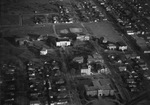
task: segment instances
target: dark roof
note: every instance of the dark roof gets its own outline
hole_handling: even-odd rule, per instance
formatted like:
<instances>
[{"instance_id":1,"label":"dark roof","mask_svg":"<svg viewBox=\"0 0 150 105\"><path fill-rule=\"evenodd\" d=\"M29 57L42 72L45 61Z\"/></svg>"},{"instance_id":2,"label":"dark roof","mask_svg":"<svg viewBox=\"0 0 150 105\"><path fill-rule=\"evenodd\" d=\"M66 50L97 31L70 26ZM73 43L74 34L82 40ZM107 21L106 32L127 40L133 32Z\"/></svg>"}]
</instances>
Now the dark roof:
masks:
<instances>
[{"instance_id":1,"label":"dark roof","mask_svg":"<svg viewBox=\"0 0 150 105\"><path fill-rule=\"evenodd\" d=\"M120 46L126 46L126 44L120 41L115 43L118 44Z\"/></svg>"},{"instance_id":2,"label":"dark roof","mask_svg":"<svg viewBox=\"0 0 150 105\"><path fill-rule=\"evenodd\" d=\"M68 33L66 34L60 34L60 37L67 37L71 39L75 39L77 36L77 34L73 33Z\"/></svg>"},{"instance_id":3,"label":"dark roof","mask_svg":"<svg viewBox=\"0 0 150 105\"><path fill-rule=\"evenodd\" d=\"M69 38L57 38L56 40L57 42L62 41L69 41Z\"/></svg>"},{"instance_id":4,"label":"dark roof","mask_svg":"<svg viewBox=\"0 0 150 105\"><path fill-rule=\"evenodd\" d=\"M28 34L29 37L33 39L37 39L42 35L36 34Z\"/></svg>"}]
</instances>

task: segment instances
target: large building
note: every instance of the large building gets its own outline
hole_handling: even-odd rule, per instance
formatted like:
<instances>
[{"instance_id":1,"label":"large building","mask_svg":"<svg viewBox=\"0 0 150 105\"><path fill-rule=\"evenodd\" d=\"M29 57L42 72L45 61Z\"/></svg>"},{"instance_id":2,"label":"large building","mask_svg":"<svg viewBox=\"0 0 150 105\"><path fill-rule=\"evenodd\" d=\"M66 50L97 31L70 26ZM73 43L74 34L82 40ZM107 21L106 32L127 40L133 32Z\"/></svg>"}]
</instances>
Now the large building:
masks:
<instances>
[{"instance_id":1,"label":"large building","mask_svg":"<svg viewBox=\"0 0 150 105\"><path fill-rule=\"evenodd\" d=\"M110 80L108 79L93 79L91 85L84 85L87 97L88 96L110 96L108 95L113 96L114 94L114 90L111 85L110 82Z\"/></svg>"}]
</instances>

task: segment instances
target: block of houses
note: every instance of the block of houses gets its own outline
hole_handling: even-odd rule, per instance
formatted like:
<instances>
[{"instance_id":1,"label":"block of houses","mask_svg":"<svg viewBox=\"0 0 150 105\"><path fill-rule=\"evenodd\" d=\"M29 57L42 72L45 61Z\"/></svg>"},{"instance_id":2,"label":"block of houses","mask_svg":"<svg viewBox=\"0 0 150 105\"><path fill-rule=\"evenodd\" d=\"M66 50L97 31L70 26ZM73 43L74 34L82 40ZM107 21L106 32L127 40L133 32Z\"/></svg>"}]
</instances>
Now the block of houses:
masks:
<instances>
[{"instance_id":1,"label":"block of houses","mask_svg":"<svg viewBox=\"0 0 150 105\"><path fill-rule=\"evenodd\" d=\"M129 58L134 59L140 59L140 56L135 53L131 53L133 54L127 54L125 55L127 59L131 59Z\"/></svg>"},{"instance_id":2,"label":"block of houses","mask_svg":"<svg viewBox=\"0 0 150 105\"><path fill-rule=\"evenodd\" d=\"M125 43L121 42L117 42L116 44L118 45L118 50L125 51L123 50L127 50L127 45Z\"/></svg>"},{"instance_id":3,"label":"block of houses","mask_svg":"<svg viewBox=\"0 0 150 105\"><path fill-rule=\"evenodd\" d=\"M100 54L96 53L95 52L92 56L90 55L89 54L87 60L89 65L91 62L95 62L104 63L104 60ZM75 61L81 64L82 62L83 64L84 58L83 56L79 56L81 57L76 57L72 60Z\"/></svg>"},{"instance_id":4,"label":"block of houses","mask_svg":"<svg viewBox=\"0 0 150 105\"><path fill-rule=\"evenodd\" d=\"M110 80L108 79L95 79L93 80L91 85L84 85L84 86L86 93L87 96L106 96L110 95L113 96L114 94L114 90L111 86L110 84Z\"/></svg>"}]
</instances>

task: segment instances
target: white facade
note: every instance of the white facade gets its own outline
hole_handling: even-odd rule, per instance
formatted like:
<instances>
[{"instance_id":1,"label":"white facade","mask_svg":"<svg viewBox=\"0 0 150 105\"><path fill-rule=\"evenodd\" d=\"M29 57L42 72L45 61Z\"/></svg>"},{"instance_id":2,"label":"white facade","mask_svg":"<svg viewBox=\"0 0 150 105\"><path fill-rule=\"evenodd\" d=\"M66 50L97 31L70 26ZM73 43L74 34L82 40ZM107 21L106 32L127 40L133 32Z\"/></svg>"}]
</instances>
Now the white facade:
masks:
<instances>
[{"instance_id":1,"label":"white facade","mask_svg":"<svg viewBox=\"0 0 150 105\"><path fill-rule=\"evenodd\" d=\"M48 52L48 50L46 49L44 49L40 51L40 55L46 55Z\"/></svg>"},{"instance_id":2,"label":"white facade","mask_svg":"<svg viewBox=\"0 0 150 105\"><path fill-rule=\"evenodd\" d=\"M119 46L119 50L123 50L121 51L127 50L127 46Z\"/></svg>"},{"instance_id":3,"label":"white facade","mask_svg":"<svg viewBox=\"0 0 150 105\"><path fill-rule=\"evenodd\" d=\"M60 42L56 42L56 46L60 46L58 47L65 46L70 46L71 44L71 42L69 41L58 41Z\"/></svg>"},{"instance_id":4,"label":"white facade","mask_svg":"<svg viewBox=\"0 0 150 105\"><path fill-rule=\"evenodd\" d=\"M77 36L77 40L83 41L88 40L90 40L90 37L89 36L79 35L81 36Z\"/></svg>"},{"instance_id":5,"label":"white facade","mask_svg":"<svg viewBox=\"0 0 150 105\"><path fill-rule=\"evenodd\" d=\"M127 35L135 35L135 32L131 31L133 30L128 30L127 33Z\"/></svg>"},{"instance_id":6,"label":"white facade","mask_svg":"<svg viewBox=\"0 0 150 105\"><path fill-rule=\"evenodd\" d=\"M88 68L84 69L81 69L81 74L83 74L90 75L91 73L91 65L88 65Z\"/></svg>"}]
</instances>

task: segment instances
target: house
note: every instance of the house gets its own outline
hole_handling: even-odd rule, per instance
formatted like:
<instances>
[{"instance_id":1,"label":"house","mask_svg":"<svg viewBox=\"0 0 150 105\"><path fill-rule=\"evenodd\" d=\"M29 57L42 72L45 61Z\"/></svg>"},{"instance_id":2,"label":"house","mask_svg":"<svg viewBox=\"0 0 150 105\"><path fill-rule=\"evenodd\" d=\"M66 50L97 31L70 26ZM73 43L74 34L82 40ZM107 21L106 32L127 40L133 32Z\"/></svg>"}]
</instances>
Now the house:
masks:
<instances>
[{"instance_id":1,"label":"house","mask_svg":"<svg viewBox=\"0 0 150 105\"><path fill-rule=\"evenodd\" d=\"M41 102L38 100L34 100L36 101L30 101L30 104L28 105L41 105Z\"/></svg>"},{"instance_id":2,"label":"house","mask_svg":"<svg viewBox=\"0 0 150 105\"><path fill-rule=\"evenodd\" d=\"M125 66L120 66L119 69L120 72L128 70L127 69L127 67Z\"/></svg>"},{"instance_id":3,"label":"house","mask_svg":"<svg viewBox=\"0 0 150 105\"><path fill-rule=\"evenodd\" d=\"M140 56L135 53L131 53L133 54L125 54L126 58L129 59L140 59Z\"/></svg>"},{"instance_id":4,"label":"house","mask_svg":"<svg viewBox=\"0 0 150 105\"><path fill-rule=\"evenodd\" d=\"M91 65L83 65L81 68L81 75L91 75L91 67L92 69Z\"/></svg>"},{"instance_id":5,"label":"house","mask_svg":"<svg viewBox=\"0 0 150 105\"><path fill-rule=\"evenodd\" d=\"M135 33L134 30L130 29L126 29L127 31L126 30L128 36L129 35L136 35L136 31Z\"/></svg>"},{"instance_id":6,"label":"house","mask_svg":"<svg viewBox=\"0 0 150 105\"><path fill-rule=\"evenodd\" d=\"M61 47L66 46L70 46L71 44L71 40L68 38L58 38L56 41L56 46Z\"/></svg>"},{"instance_id":7,"label":"house","mask_svg":"<svg viewBox=\"0 0 150 105\"><path fill-rule=\"evenodd\" d=\"M125 51L123 50L127 50L127 45L125 43L121 42L116 42L116 43L118 46L118 50Z\"/></svg>"},{"instance_id":8,"label":"house","mask_svg":"<svg viewBox=\"0 0 150 105\"><path fill-rule=\"evenodd\" d=\"M69 99L61 99L59 100L53 104L51 102L51 105L68 105L69 101Z\"/></svg>"},{"instance_id":9,"label":"house","mask_svg":"<svg viewBox=\"0 0 150 105\"><path fill-rule=\"evenodd\" d=\"M102 68L98 70L98 73L103 73L107 74L111 72L110 71L107 67L103 66L102 67Z\"/></svg>"},{"instance_id":10,"label":"house","mask_svg":"<svg viewBox=\"0 0 150 105\"><path fill-rule=\"evenodd\" d=\"M32 41L37 41L35 40L39 41L43 39L43 35L35 34L28 34L29 40Z\"/></svg>"},{"instance_id":11,"label":"house","mask_svg":"<svg viewBox=\"0 0 150 105\"><path fill-rule=\"evenodd\" d=\"M88 55L88 59L86 60L88 60L88 64L92 63L90 62L95 62L104 63L104 60L102 56L98 53L94 53L91 57L91 55Z\"/></svg>"},{"instance_id":12,"label":"house","mask_svg":"<svg viewBox=\"0 0 150 105\"><path fill-rule=\"evenodd\" d=\"M47 55L49 53L54 53L54 49L47 48L43 47L40 51L40 55Z\"/></svg>"},{"instance_id":13,"label":"house","mask_svg":"<svg viewBox=\"0 0 150 105\"><path fill-rule=\"evenodd\" d=\"M40 50L40 55L47 55L48 51L46 48L42 48L41 52Z\"/></svg>"},{"instance_id":14,"label":"house","mask_svg":"<svg viewBox=\"0 0 150 105\"><path fill-rule=\"evenodd\" d=\"M81 57L76 57L72 60L79 63L81 63L79 64L83 63L84 59L82 55Z\"/></svg>"},{"instance_id":15,"label":"house","mask_svg":"<svg viewBox=\"0 0 150 105\"><path fill-rule=\"evenodd\" d=\"M16 38L15 41L20 45L24 45L29 42L29 37L24 37L22 38Z\"/></svg>"},{"instance_id":16,"label":"house","mask_svg":"<svg viewBox=\"0 0 150 105\"><path fill-rule=\"evenodd\" d=\"M77 38L75 39L82 41L90 40L90 36L89 35L81 34L77 34Z\"/></svg>"},{"instance_id":17,"label":"house","mask_svg":"<svg viewBox=\"0 0 150 105\"><path fill-rule=\"evenodd\" d=\"M144 72L143 76L148 80L150 80L150 74L148 72Z\"/></svg>"},{"instance_id":18,"label":"house","mask_svg":"<svg viewBox=\"0 0 150 105\"><path fill-rule=\"evenodd\" d=\"M61 79L58 80L54 83L57 84L59 85L60 84L65 84L65 80L61 78Z\"/></svg>"},{"instance_id":19,"label":"house","mask_svg":"<svg viewBox=\"0 0 150 105\"><path fill-rule=\"evenodd\" d=\"M145 65L139 65L142 70L145 70L143 71L150 69Z\"/></svg>"},{"instance_id":20,"label":"house","mask_svg":"<svg viewBox=\"0 0 150 105\"><path fill-rule=\"evenodd\" d=\"M100 42L104 43L103 44L108 42L107 38L105 37L101 37L100 40Z\"/></svg>"},{"instance_id":21,"label":"house","mask_svg":"<svg viewBox=\"0 0 150 105\"><path fill-rule=\"evenodd\" d=\"M111 86L110 84L110 80L108 79L93 79L92 82L92 84L88 85L84 85L84 86L86 93L87 96L106 96L110 95L113 96L114 94L114 90Z\"/></svg>"},{"instance_id":22,"label":"house","mask_svg":"<svg viewBox=\"0 0 150 105\"><path fill-rule=\"evenodd\" d=\"M114 44L111 43L107 45L107 48L110 50L114 50L118 47Z\"/></svg>"},{"instance_id":23,"label":"house","mask_svg":"<svg viewBox=\"0 0 150 105\"><path fill-rule=\"evenodd\" d=\"M126 83L133 84L137 82L132 78L129 78L126 80L128 82Z\"/></svg>"},{"instance_id":24,"label":"house","mask_svg":"<svg viewBox=\"0 0 150 105\"><path fill-rule=\"evenodd\" d=\"M62 33L58 36L61 38L67 38L71 40L76 40L77 36L77 34L73 33L68 33L64 34Z\"/></svg>"}]
</instances>

